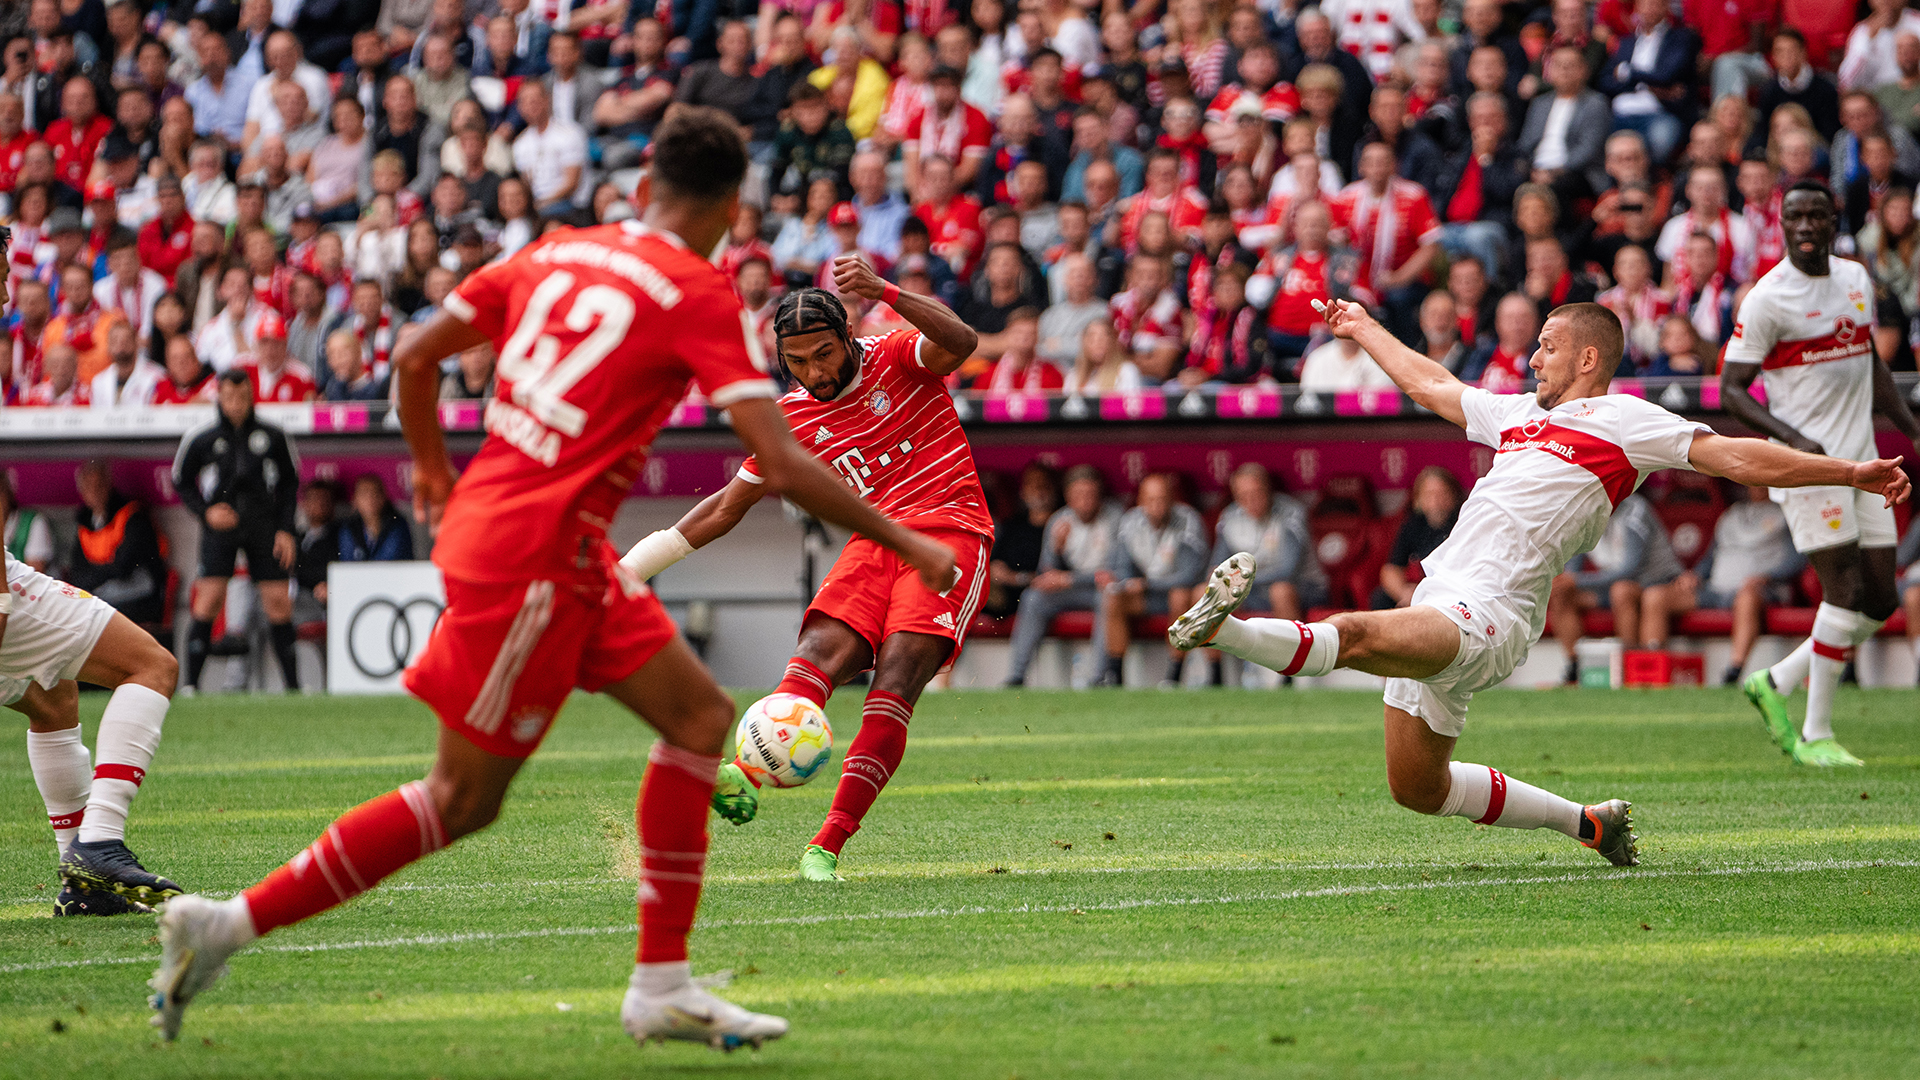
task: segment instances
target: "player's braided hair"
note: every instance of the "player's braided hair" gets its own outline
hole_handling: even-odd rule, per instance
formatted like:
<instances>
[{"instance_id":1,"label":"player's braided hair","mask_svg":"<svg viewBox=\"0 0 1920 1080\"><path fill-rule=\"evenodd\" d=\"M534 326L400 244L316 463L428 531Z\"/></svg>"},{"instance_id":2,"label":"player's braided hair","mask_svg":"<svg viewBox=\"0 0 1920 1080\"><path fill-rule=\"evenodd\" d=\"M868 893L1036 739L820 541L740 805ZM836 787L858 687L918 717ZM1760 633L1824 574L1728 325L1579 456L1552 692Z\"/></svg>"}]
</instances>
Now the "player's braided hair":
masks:
<instances>
[{"instance_id":1,"label":"player's braided hair","mask_svg":"<svg viewBox=\"0 0 1920 1080\"><path fill-rule=\"evenodd\" d=\"M823 330L831 331L841 340L849 356L858 361L858 348L851 336L847 311L837 296L826 290L814 286L791 291L781 299L774 317L776 340ZM784 368L784 356L781 361Z\"/></svg>"}]
</instances>

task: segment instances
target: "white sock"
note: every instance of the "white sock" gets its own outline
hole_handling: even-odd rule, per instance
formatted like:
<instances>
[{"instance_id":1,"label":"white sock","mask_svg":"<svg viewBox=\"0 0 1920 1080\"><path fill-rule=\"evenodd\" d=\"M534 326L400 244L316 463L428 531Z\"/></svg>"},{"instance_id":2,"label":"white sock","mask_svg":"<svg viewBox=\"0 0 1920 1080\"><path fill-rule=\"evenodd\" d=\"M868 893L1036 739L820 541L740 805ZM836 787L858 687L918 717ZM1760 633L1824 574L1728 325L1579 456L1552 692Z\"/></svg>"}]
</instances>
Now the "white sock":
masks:
<instances>
[{"instance_id":1,"label":"white sock","mask_svg":"<svg viewBox=\"0 0 1920 1080\"><path fill-rule=\"evenodd\" d=\"M1512 779L1487 766L1454 761L1450 765L1451 783L1448 796L1437 816L1461 816L1480 824L1519 829L1552 828L1578 840L1583 806L1532 785Z\"/></svg>"},{"instance_id":2,"label":"white sock","mask_svg":"<svg viewBox=\"0 0 1920 1080\"><path fill-rule=\"evenodd\" d=\"M1862 613L1856 611L1856 630L1852 637L1852 645L1856 647L1869 641L1885 626L1886 620L1874 620Z\"/></svg>"},{"instance_id":3,"label":"white sock","mask_svg":"<svg viewBox=\"0 0 1920 1080\"><path fill-rule=\"evenodd\" d=\"M79 839L84 842L124 839L126 815L160 741L161 729L170 703L168 697L141 685L126 683L114 691L104 711L96 740L97 761L85 820L81 825Z\"/></svg>"},{"instance_id":4,"label":"white sock","mask_svg":"<svg viewBox=\"0 0 1920 1080\"><path fill-rule=\"evenodd\" d=\"M1856 612L1823 602L1817 610L1810 640L1812 653L1809 667L1808 702L1801 735L1803 742L1832 737L1831 710L1838 683L1861 616Z\"/></svg>"},{"instance_id":5,"label":"white sock","mask_svg":"<svg viewBox=\"0 0 1920 1080\"><path fill-rule=\"evenodd\" d=\"M691 961L637 963L629 984L645 996L656 997L668 994L683 988L691 982Z\"/></svg>"},{"instance_id":6,"label":"white sock","mask_svg":"<svg viewBox=\"0 0 1920 1080\"><path fill-rule=\"evenodd\" d=\"M1769 669L1770 677L1775 689L1783 695L1790 696L1797 692L1808 676L1814 640L1810 637L1801 642L1795 649Z\"/></svg>"},{"instance_id":7,"label":"white sock","mask_svg":"<svg viewBox=\"0 0 1920 1080\"><path fill-rule=\"evenodd\" d=\"M1261 619L1241 620L1229 617L1222 624L1209 646L1286 675L1319 676L1334 670L1339 654L1339 633L1332 624L1323 622L1308 623L1279 619Z\"/></svg>"},{"instance_id":8,"label":"white sock","mask_svg":"<svg viewBox=\"0 0 1920 1080\"><path fill-rule=\"evenodd\" d=\"M222 917L222 938L236 951L258 937L246 899L244 894L237 894L231 898L218 904Z\"/></svg>"},{"instance_id":9,"label":"white sock","mask_svg":"<svg viewBox=\"0 0 1920 1080\"><path fill-rule=\"evenodd\" d=\"M77 836L88 803L91 773L89 754L82 740L81 727L77 724L70 728L49 732L28 731L27 741L30 766L46 807L60 853L64 855L68 847Z\"/></svg>"}]
</instances>

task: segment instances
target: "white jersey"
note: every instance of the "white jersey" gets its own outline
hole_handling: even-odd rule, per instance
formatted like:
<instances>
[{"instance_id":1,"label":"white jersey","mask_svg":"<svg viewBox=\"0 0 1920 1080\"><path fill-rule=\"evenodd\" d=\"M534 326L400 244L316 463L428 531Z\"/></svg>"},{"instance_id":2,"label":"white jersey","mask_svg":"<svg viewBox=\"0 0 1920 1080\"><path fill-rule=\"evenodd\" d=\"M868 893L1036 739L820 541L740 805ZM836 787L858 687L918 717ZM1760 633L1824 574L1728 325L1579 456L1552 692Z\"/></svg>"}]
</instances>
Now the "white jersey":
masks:
<instances>
[{"instance_id":1,"label":"white jersey","mask_svg":"<svg viewBox=\"0 0 1920 1080\"><path fill-rule=\"evenodd\" d=\"M1872 333L1876 324L1873 286L1867 270L1857 263L1830 256L1828 276L1811 277L1784 260L1759 280L1742 303L1731 340L1726 347L1725 362L1761 365L1767 407L1773 414L1822 446L1827 456L1851 460L1871 460L1877 457L1874 438Z\"/></svg>"},{"instance_id":2,"label":"white jersey","mask_svg":"<svg viewBox=\"0 0 1920 1080\"><path fill-rule=\"evenodd\" d=\"M1428 579L1506 610L1486 617L1506 616L1530 626L1529 642L1541 634L1551 582L1572 556L1591 550L1605 531L1612 512L1652 471L1690 467L1688 455L1694 437L1712 429L1681 418L1650 402L1623 394L1584 398L1543 410L1532 393L1501 395L1470 387L1461 396L1468 438L1496 449L1493 467L1473 488L1448 539L1421 562Z\"/></svg>"}]
</instances>

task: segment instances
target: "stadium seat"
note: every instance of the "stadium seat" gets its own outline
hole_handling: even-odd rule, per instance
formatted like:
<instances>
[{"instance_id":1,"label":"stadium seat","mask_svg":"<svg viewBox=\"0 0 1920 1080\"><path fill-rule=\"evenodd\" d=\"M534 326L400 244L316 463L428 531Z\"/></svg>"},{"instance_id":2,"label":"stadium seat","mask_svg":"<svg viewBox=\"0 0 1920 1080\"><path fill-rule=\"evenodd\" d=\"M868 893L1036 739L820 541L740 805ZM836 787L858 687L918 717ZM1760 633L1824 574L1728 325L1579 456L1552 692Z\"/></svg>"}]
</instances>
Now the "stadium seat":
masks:
<instances>
[{"instance_id":1,"label":"stadium seat","mask_svg":"<svg viewBox=\"0 0 1920 1080\"><path fill-rule=\"evenodd\" d=\"M1727 505L1720 484L1712 478L1692 472L1676 471L1668 474L1669 482L1654 504L1656 514L1668 531L1673 549L1684 565L1690 568L1698 563L1710 547L1715 524Z\"/></svg>"},{"instance_id":2,"label":"stadium seat","mask_svg":"<svg viewBox=\"0 0 1920 1080\"><path fill-rule=\"evenodd\" d=\"M1370 527L1378 518L1371 481L1358 474L1341 474L1329 477L1321 489L1319 498L1309 513L1309 528L1318 556L1327 573L1332 603L1347 607L1365 607L1371 591L1357 597L1353 593L1352 580L1354 572L1363 568L1372 547Z\"/></svg>"}]
</instances>

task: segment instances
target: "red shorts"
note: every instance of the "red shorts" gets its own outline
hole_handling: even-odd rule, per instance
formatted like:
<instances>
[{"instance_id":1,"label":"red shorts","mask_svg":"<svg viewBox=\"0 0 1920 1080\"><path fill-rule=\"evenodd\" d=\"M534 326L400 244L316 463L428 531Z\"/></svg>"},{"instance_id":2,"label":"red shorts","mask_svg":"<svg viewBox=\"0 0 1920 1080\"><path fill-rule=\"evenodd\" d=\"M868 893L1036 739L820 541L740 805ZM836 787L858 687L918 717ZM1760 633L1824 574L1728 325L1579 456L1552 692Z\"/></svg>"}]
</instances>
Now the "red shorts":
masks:
<instances>
[{"instance_id":1,"label":"red shorts","mask_svg":"<svg viewBox=\"0 0 1920 1080\"><path fill-rule=\"evenodd\" d=\"M404 687L434 710L442 722L486 753L523 759L535 751L570 692L577 687L592 692L636 672L675 636L678 630L650 589L630 596L616 585L590 586L550 581L481 584L445 578L447 605L425 649L403 676Z\"/></svg>"},{"instance_id":2,"label":"red shorts","mask_svg":"<svg viewBox=\"0 0 1920 1080\"><path fill-rule=\"evenodd\" d=\"M869 539L857 535L848 542L806 612L807 621L820 614L843 622L864 638L876 654L885 638L897 632L913 632L951 639L955 645L941 671L948 670L961 651L968 626L986 596L992 538L958 529L923 529L924 533L953 549L961 575L954 587L943 593L932 593L920 581L917 572L892 552Z\"/></svg>"}]
</instances>

